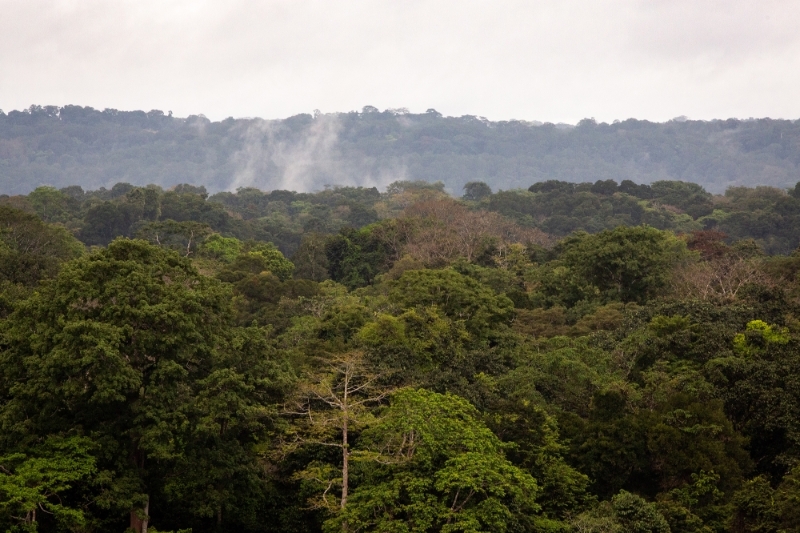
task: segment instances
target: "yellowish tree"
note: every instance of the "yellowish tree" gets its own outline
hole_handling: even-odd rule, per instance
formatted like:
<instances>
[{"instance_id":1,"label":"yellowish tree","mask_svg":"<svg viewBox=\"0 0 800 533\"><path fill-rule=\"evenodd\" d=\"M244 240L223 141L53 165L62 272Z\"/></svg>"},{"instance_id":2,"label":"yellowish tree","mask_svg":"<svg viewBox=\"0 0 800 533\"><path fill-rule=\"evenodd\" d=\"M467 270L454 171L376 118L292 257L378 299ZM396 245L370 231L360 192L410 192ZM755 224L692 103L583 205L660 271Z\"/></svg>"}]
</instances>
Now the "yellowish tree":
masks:
<instances>
[{"instance_id":1,"label":"yellowish tree","mask_svg":"<svg viewBox=\"0 0 800 533\"><path fill-rule=\"evenodd\" d=\"M285 414L293 418L292 430L283 448L284 452L293 451L303 446L316 445L338 448L341 452L341 465L335 466L317 461L309 464L307 468L297 474L297 478L311 482L319 486L321 493L310 502L313 508L322 508L334 511L346 505L349 489L350 442L354 433L364 429L373 419L371 408L378 405L392 392L391 388L381 384L379 375L372 371L362 352L354 351L315 360L298 387L294 400L286 406ZM337 486L340 492L336 497Z\"/></svg>"}]
</instances>

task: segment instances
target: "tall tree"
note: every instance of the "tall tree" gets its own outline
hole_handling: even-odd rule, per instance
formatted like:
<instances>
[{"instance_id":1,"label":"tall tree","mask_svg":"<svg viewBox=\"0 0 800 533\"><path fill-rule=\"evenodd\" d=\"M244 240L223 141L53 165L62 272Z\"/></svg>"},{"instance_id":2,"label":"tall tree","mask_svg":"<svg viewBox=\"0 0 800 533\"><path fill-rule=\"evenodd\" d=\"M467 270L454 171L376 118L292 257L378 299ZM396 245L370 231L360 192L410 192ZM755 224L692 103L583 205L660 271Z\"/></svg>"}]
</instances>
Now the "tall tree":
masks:
<instances>
[{"instance_id":1,"label":"tall tree","mask_svg":"<svg viewBox=\"0 0 800 533\"><path fill-rule=\"evenodd\" d=\"M147 529L150 494L165 472L183 453L201 381L210 375L229 321L229 292L218 281L200 276L189 261L174 253L140 241L116 240L108 248L67 264L55 280L28 299L2 327L2 395L9 400L2 407L3 435L0 445L10 450L31 439L77 428L101 444L99 467L109 473L108 494L99 500L110 506L129 506L131 528L138 533Z\"/></svg>"},{"instance_id":2,"label":"tall tree","mask_svg":"<svg viewBox=\"0 0 800 533\"><path fill-rule=\"evenodd\" d=\"M310 480L324 487L321 495L313 499L313 506L330 510L343 509L347 503L349 491L351 444L353 433L362 429L372 419L370 408L378 404L391 393L391 389L381 385L378 375L371 370L362 353L352 352L333 356L325 360L317 361L318 368L310 372L300 384L294 404L287 407L286 413L295 418L296 424L287 448L293 449L300 445L318 445L338 448L341 453L341 464L336 475L331 474L337 470L328 465L315 462L297 476L302 479ZM337 486L341 489L338 497L332 496L329 492Z\"/></svg>"}]
</instances>

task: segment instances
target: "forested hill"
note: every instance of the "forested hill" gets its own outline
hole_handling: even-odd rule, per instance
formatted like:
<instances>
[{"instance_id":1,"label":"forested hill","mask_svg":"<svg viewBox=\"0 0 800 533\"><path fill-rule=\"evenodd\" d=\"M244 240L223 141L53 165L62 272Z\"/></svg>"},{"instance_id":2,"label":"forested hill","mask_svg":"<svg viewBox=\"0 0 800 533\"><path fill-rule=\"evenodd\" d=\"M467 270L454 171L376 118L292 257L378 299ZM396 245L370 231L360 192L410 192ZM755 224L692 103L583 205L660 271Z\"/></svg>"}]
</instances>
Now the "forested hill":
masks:
<instances>
[{"instance_id":1,"label":"forested hill","mask_svg":"<svg viewBox=\"0 0 800 533\"><path fill-rule=\"evenodd\" d=\"M495 189L512 189L551 179L574 182L614 179L648 183L659 180L683 180L699 184L711 192L720 193L732 185L789 187L800 179L800 121L761 119L757 120L673 121L665 123L631 120L609 124L583 120L576 126L509 121L493 122L475 116L445 117L433 110L420 114L366 107L360 112L299 115L282 120L234 119L212 122L200 115L178 118L163 112L100 110L77 106L33 106L25 111L0 112L0 193L24 194L43 184L61 187L77 184L94 189L125 181L135 185L156 184L166 188L180 183L203 185L213 192L251 186L263 189L319 190L325 185L383 186L400 179L440 181L454 194L468 181L483 180Z\"/></svg>"}]
</instances>

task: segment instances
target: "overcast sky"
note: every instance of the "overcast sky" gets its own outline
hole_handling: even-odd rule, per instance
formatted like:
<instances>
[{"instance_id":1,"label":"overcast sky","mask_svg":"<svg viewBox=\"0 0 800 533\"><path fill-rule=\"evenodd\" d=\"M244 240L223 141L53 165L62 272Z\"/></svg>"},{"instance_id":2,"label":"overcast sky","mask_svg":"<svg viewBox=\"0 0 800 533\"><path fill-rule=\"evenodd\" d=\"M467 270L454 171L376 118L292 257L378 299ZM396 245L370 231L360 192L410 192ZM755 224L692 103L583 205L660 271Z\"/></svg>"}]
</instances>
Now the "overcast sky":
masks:
<instances>
[{"instance_id":1,"label":"overcast sky","mask_svg":"<svg viewBox=\"0 0 800 533\"><path fill-rule=\"evenodd\" d=\"M32 104L78 104L99 108L172 110L177 117L203 113L211 119L252 116L279 118L319 109L324 112L349 111L372 105L381 109L405 107L416 113L433 107L446 115L479 115L493 120L516 119L573 123L587 116L606 121L631 117L662 121L681 115L697 119L748 117L800 118L800 0L190 0L0 0L0 110L24 109Z\"/></svg>"}]
</instances>

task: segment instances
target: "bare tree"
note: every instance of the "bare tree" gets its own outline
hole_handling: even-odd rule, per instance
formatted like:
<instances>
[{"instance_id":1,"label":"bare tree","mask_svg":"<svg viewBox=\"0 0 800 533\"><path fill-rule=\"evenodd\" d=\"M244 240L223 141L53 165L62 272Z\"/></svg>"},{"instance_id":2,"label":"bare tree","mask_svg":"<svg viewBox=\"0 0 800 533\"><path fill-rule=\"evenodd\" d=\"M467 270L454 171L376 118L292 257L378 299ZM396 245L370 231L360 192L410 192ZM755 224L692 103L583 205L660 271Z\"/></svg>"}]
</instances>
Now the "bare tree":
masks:
<instances>
[{"instance_id":1,"label":"bare tree","mask_svg":"<svg viewBox=\"0 0 800 533\"><path fill-rule=\"evenodd\" d=\"M394 390L379 383L379 375L371 371L361 352L349 352L318 360L315 368L309 371L300 385L295 400L286 406L284 413L294 419L293 429L283 451L291 451L301 446L314 444L338 448L341 452L341 470L334 473L334 468L329 465L313 464L298 474L298 478L304 479L320 484L323 493L311 502L313 507L333 510L346 506L349 488L350 440L353 432L363 429L374 418L370 409L380 403ZM341 495L336 499L332 492L338 484Z\"/></svg>"},{"instance_id":2,"label":"bare tree","mask_svg":"<svg viewBox=\"0 0 800 533\"><path fill-rule=\"evenodd\" d=\"M749 284L755 284L771 285L772 282L763 269L763 261L757 257L744 257L733 252L728 252L723 255L712 258L707 261L700 261L680 269L674 275L675 292L679 295L685 297L694 297L702 300L729 301L735 300L742 288Z\"/></svg>"},{"instance_id":3,"label":"bare tree","mask_svg":"<svg viewBox=\"0 0 800 533\"><path fill-rule=\"evenodd\" d=\"M406 253L430 265L445 264L460 256L471 262L483 251L493 245L497 247L512 243L537 244L546 246L550 244L549 236L537 229L522 227L497 213L483 210L473 211L461 204L451 200L431 200L417 203L405 209L405 216L419 221L417 230L407 238Z\"/></svg>"}]
</instances>

